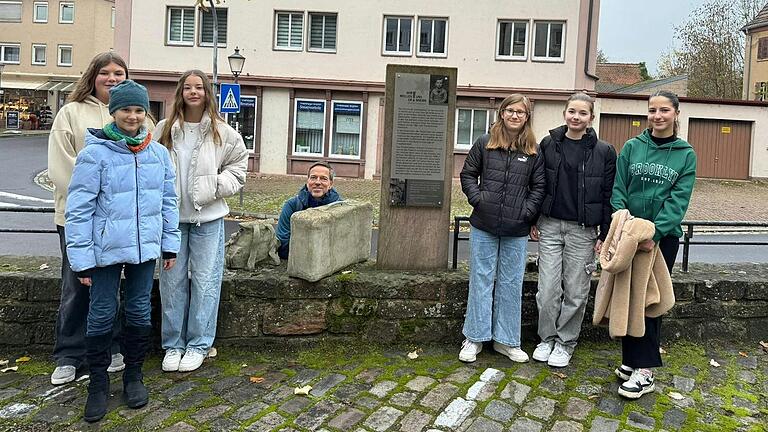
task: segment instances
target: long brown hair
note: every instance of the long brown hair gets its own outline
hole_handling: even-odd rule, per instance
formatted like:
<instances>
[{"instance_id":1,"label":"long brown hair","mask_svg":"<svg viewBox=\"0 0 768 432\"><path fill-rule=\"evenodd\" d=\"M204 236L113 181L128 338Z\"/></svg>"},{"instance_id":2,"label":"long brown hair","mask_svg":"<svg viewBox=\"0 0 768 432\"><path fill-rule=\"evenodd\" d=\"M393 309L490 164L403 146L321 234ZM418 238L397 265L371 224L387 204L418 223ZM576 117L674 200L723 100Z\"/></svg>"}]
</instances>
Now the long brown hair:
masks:
<instances>
[{"instance_id":1,"label":"long brown hair","mask_svg":"<svg viewBox=\"0 0 768 432\"><path fill-rule=\"evenodd\" d=\"M651 98L656 97L663 97L669 100L678 115L679 115L679 108L680 102L678 96L674 93L670 91L666 90L658 90L649 96L649 103ZM673 125L673 135L677 137L680 127L679 122L677 118L676 118ZM651 123L647 122L647 128L652 128Z\"/></svg>"},{"instance_id":2,"label":"long brown hair","mask_svg":"<svg viewBox=\"0 0 768 432\"><path fill-rule=\"evenodd\" d=\"M184 84L187 78L193 75L199 77L202 81L204 92L204 99L205 112L209 115L211 122L211 128L214 144L221 145L221 137L218 130L217 121L225 122L218 113L217 108L210 81L205 73L194 68L183 73L177 84L174 96L173 110L167 119L161 135L158 141L164 145L169 149L172 149L173 145L171 133L173 125L178 121L181 127L184 123L184 112L185 104L183 97Z\"/></svg>"},{"instance_id":3,"label":"long brown hair","mask_svg":"<svg viewBox=\"0 0 768 432\"><path fill-rule=\"evenodd\" d=\"M497 112L497 120L490 129L490 139L485 148L489 150L497 149L510 150L516 150L528 155L535 155L537 148L537 142L531 127L532 113L532 106L530 100L522 94L512 94L505 98L502 102ZM525 106L526 114L526 119L522 129L516 137L509 132L505 126L502 114L508 106L517 103L521 103Z\"/></svg>"},{"instance_id":4,"label":"long brown hair","mask_svg":"<svg viewBox=\"0 0 768 432\"><path fill-rule=\"evenodd\" d=\"M125 79L129 79L128 68L122 57L114 52L110 51L98 54L92 59L88 67L77 82L75 87L67 99L68 102L82 102L90 95L95 95L95 80L100 70L111 63L114 63L122 68L125 73Z\"/></svg>"}]
</instances>

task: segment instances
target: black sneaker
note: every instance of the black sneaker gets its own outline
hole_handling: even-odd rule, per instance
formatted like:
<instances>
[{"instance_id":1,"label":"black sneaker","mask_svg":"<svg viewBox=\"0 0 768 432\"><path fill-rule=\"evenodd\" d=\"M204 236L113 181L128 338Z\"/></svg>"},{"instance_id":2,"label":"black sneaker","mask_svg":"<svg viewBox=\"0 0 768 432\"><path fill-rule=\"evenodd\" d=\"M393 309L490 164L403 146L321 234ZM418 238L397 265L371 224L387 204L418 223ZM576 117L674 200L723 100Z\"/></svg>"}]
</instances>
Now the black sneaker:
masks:
<instances>
[{"instance_id":1,"label":"black sneaker","mask_svg":"<svg viewBox=\"0 0 768 432\"><path fill-rule=\"evenodd\" d=\"M653 372L649 369L642 369L638 368L633 371L628 381L625 382L619 387L618 392L620 395L630 399L637 399L647 393L653 392L655 388Z\"/></svg>"},{"instance_id":2,"label":"black sneaker","mask_svg":"<svg viewBox=\"0 0 768 432\"><path fill-rule=\"evenodd\" d=\"M631 375L634 370L633 368L626 366L622 363L619 367L614 370L615 375L622 380L625 381L629 380Z\"/></svg>"}]
</instances>

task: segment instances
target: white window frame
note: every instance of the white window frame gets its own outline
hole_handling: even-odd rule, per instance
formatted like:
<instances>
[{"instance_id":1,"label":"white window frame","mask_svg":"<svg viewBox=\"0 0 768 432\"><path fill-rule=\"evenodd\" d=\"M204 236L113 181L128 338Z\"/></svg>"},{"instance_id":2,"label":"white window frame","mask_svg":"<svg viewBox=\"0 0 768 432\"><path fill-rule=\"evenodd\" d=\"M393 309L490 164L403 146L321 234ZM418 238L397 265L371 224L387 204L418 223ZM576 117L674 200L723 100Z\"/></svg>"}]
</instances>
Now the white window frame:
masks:
<instances>
[{"instance_id":1,"label":"white window frame","mask_svg":"<svg viewBox=\"0 0 768 432\"><path fill-rule=\"evenodd\" d=\"M307 21L304 11L276 10L274 14L274 28L273 49L280 51L303 51L304 47L304 32L306 27ZM280 15L288 15L288 46L278 46L278 23ZM300 46L292 46L291 43L292 38L291 36L293 25L294 15L302 15L301 23L302 21L301 28Z\"/></svg>"},{"instance_id":2,"label":"white window frame","mask_svg":"<svg viewBox=\"0 0 768 432\"><path fill-rule=\"evenodd\" d=\"M115 25L116 11L114 6L112 7L111 8L111 20L110 18L111 28L113 28L114 30Z\"/></svg>"},{"instance_id":3,"label":"white window frame","mask_svg":"<svg viewBox=\"0 0 768 432\"><path fill-rule=\"evenodd\" d=\"M205 47L213 47L215 42L218 42L217 45L218 48L226 47L228 38L230 34L229 21L229 8L223 7L217 7L217 14L222 10L226 10L227 17L226 22L226 28L227 35L224 42L213 41L213 42L203 42L203 16L206 12L202 9L198 9L199 13L196 25L197 29L198 46ZM219 19L219 15L217 15L217 20Z\"/></svg>"},{"instance_id":4,"label":"white window frame","mask_svg":"<svg viewBox=\"0 0 768 432\"><path fill-rule=\"evenodd\" d=\"M495 57L498 60L503 60L524 61L528 59L528 57L531 35L531 28L529 20L519 19L500 19L497 21ZM515 26L518 24L524 24L526 37L524 45L524 54L521 56L517 56L513 54L514 50L514 46ZM510 54L506 55L498 54L501 46L501 24L511 24L512 28L510 44Z\"/></svg>"},{"instance_id":5,"label":"white window frame","mask_svg":"<svg viewBox=\"0 0 768 432\"><path fill-rule=\"evenodd\" d=\"M0 22L22 22L23 16L23 8L22 1L9 1L5 0L7 1L0 1L0 4L14 4L18 5L20 14L19 15L19 19L0 19Z\"/></svg>"},{"instance_id":6,"label":"white window frame","mask_svg":"<svg viewBox=\"0 0 768 432\"><path fill-rule=\"evenodd\" d=\"M17 43L0 43L0 64L20 64L21 56L21 45ZM10 47L17 48L19 49L19 61L5 61L5 50Z\"/></svg>"},{"instance_id":7,"label":"white window frame","mask_svg":"<svg viewBox=\"0 0 768 432\"><path fill-rule=\"evenodd\" d=\"M47 1L35 1L33 5L33 23L47 23L49 18L49 13L50 9ZM46 11L46 15L45 19L40 19L38 15L38 7L44 6Z\"/></svg>"},{"instance_id":8,"label":"white window frame","mask_svg":"<svg viewBox=\"0 0 768 432\"><path fill-rule=\"evenodd\" d=\"M331 117L330 125L331 129L330 131L331 135L330 146L328 151L329 153L329 157L340 159L348 159L357 160L361 158L362 148L362 127L364 114L362 101L342 100L331 100L331 112L330 110ZM358 155L345 155L333 153L333 147L334 135L333 126L334 128L333 117L335 110L335 105L339 103L360 105L360 121L358 133L358 144L357 142Z\"/></svg>"},{"instance_id":9,"label":"white window frame","mask_svg":"<svg viewBox=\"0 0 768 432\"><path fill-rule=\"evenodd\" d=\"M61 44L57 46L57 66L62 67L70 67L72 66L74 62L73 53L73 46L68 44ZM69 48L70 52L70 59L73 63L65 64L67 63L62 63L62 50L68 48Z\"/></svg>"},{"instance_id":10,"label":"white window frame","mask_svg":"<svg viewBox=\"0 0 768 432\"><path fill-rule=\"evenodd\" d=\"M315 52L336 53L338 46L338 14L331 12L308 12L308 22L306 34L306 41L307 51ZM336 20L336 28L334 38L334 48L313 48L311 45L311 40L312 18L321 18L323 21L323 45L325 45L325 34L326 18L329 16L333 16Z\"/></svg>"},{"instance_id":11,"label":"white window frame","mask_svg":"<svg viewBox=\"0 0 768 432\"><path fill-rule=\"evenodd\" d=\"M169 6L167 7L166 28L166 33L165 37L167 45L182 46L194 46L195 43L196 25L197 14L194 7ZM182 15L181 20L181 27L180 31L181 39L180 41L173 41L170 39L171 35L171 20L172 10L180 10ZM184 41L184 17L187 12L192 13L192 22L193 36L191 41Z\"/></svg>"},{"instance_id":12,"label":"white window frame","mask_svg":"<svg viewBox=\"0 0 768 432\"><path fill-rule=\"evenodd\" d=\"M73 24L75 20L75 3L73 2L60 2L59 5L59 18L58 22L61 24ZM72 9L72 20L70 21L65 21L63 18L63 12L65 8L66 7L71 7Z\"/></svg>"},{"instance_id":13,"label":"white window frame","mask_svg":"<svg viewBox=\"0 0 768 432\"><path fill-rule=\"evenodd\" d=\"M418 34L418 46L416 51L418 57L447 58L449 29L449 19L446 17L420 16L419 15L416 26L416 31ZM421 24L422 20L428 20L432 21L432 26L430 46L433 52L425 52L421 51ZM445 21L444 48L444 53L434 53L435 29L435 21Z\"/></svg>"},{"instance_id":14,"label":"white window frame","mask_svg":"<svg viewBox=\"0 0 768 432\"><path fill-rule=\"evenodd\" d=\"M558 21L540 20L533 22L533 26L531 30L533 42L531 46L531 57L533 61L550 62L562 62L564 61L566 45L566 31L567 29L565 21ZM549 52L551 32L551 24L562 24L561 54L559 57L553 57L549 56ZM536 42L536 26L540 24L547 24L547 33L546 48L547 52L546 56L536 56L535 52Z\"/></svg>"},{"instance_id":15,"label":"white window frame","mask_svg":"<svg viewBox=\"0 0 768 432\"><path fill-rule=\"evenodd\" d=\"M402 15L384 15L382 29L382 55L389 56L397 56L408 57L413 55L414 47L414 23L416 20L414 16ZM394 45L399 46L400 25L402 19L410 19L410 40L408 52L399 50L391 51L386 50L386 44L387 22L390 19L396 19L398 23L397 32L397 37L398 39Z\"/></svg>"},{"instance_id":16,"label":"white window frame","mask_svg":"<svg viewBox=\"0 0 768 432\"><path fill-rule=\"evenodd\" d=\"M294 101L294 107L293 136L292 143L291 154L295 156L300 156L323 157L325 144L325 136L327 132L327 117L328 113L327 108L327 101L324 99L296 98ZM298 121L298 105L300 101L309 102L321 102L324 108L323 115L323 125L322 148L320 153L304 152L296 152L296 140Z\"/></svg>"},{"instance_id":17,"label":"white window frame","mask_svg":"<svg viewBox=\"0 0 768 432\"><path fill-rule=\"evenodd\" d=\"M34 43L32 44L31 57L31 65L45 66L47 63L47 45L45 44L40 44ZM44 58L43 62L37 62L35 61L36 57L36 52L38 48L42 48L44 51Z\"/></svg>"},{"instance_id":18,"label":"white window frame","mask_svg":"<svg viewBox=\"0 0 768 432\"><path fill-rule=\"evenodd\" d=\"M491 124L493 124L495 115L495 110L486 108L471 107L457 106L455 112L455 130L454 149L466 151L470 150L474 142L477 137L472 136L474 129L474 121L475 111L481 111L485 110L487 115L484 133L489 133ZM470 144L458 144L459 135L458 126L459 114L459 110L470 110L471 114L470 123L471 123L470 136Z\"/></svg>"},{"instance_id":19,"label":"white window frame","mask_svg":"<svg viewBox=\"0 0 768 432\"><path fill-rule=\"evenodd\" d=\"M254 148L250 149L246 146L247 153L255 153L256 141L256 134L258 115L258 96L254 95L246 94L241 94L241 100L248 98L254 100L254 121L252 133L254 138L253 139L253 147ZM229 123L229 116L234 114L224 113L223 115L225 122ZM241 136L243 135L243 131L240 131ZM219 100L220 95L218 95L217 100Z\"/></svg>"}]
</instances>

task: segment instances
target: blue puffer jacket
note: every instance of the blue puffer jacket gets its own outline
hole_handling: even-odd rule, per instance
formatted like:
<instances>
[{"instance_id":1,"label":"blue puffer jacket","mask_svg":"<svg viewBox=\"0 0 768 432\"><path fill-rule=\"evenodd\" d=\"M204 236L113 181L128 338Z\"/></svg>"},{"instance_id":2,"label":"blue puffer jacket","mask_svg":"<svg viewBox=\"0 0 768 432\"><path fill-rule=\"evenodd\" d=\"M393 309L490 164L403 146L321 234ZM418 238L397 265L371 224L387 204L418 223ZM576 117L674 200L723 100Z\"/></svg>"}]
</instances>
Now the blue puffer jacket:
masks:
<instances>
[{"instance_id":1,"label":"blue puffer jacket","mask_svg":"<svg viewBox=\"0 0 768 432\"><path fill-rule=\"evenodd\" d=\"M177 253L180 246L180 232L178 228L178 208L175 190L175 171L167 149L154 140L143 150L135 154L129 149L125 141L112 141L98 129L90 129L86 132L84 149L78 154L68 193L65 230L69 263L74 272L121 263L137 264L160 258L162 252Z\"/></svg>"}]
</instances>

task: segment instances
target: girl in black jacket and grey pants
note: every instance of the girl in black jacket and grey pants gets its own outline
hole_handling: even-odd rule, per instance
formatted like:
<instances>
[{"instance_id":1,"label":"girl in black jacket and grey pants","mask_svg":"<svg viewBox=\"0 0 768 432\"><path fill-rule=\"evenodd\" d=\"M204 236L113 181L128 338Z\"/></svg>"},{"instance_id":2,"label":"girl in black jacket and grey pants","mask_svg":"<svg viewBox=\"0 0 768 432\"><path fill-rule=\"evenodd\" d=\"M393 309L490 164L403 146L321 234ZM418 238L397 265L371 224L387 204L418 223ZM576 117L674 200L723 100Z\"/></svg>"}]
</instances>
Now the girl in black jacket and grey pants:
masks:
<instances>
[{"instance_id":1,"label":"girl in black jacket and grey pants","mask_svg":"<svg viewBox=\"0 0 768 432\"><path fill-rule=\"evenodd\" d=\"M599 251L610 224L612 210L610 201L616 168L616 153L613 146L598 139L594 130L589 125L594 118L592 98L583 93L576 93L569 98L563 113L566 124L550 131L550 135L542 140L538 153L544 160L546 175L546 193L538 223L531 228L531 238L539 241L539 267L538 290L536 297L539 312L538 331L541 341L533 353L534 360L545 362L554 367L568 366L579 336L589 292L595 254Z\"/></svg>"},{"instance_id":2,"label":"girl in black jacket and grey pants","mask_svg":"<svg viewBox=\"0 0 768 432\"><path fill-rule=\"evenodd\" d=\"M497 114L498 121L492 126L490 133L479 138L472 146L460 175L462 188L473 210L470 220L470 276L467 309L463 330L465 338L459 357L460 361L473 362L481 350L483 342L494 340L493 348L516 362L528 362L528 356L520 347L522 281L527 259L526 244L530 226L536 218L544 196L545 178L543 162L536 152L536 142L531 129L531 103L524 95L513 94L503 100Z\"/></svg>"}]
</instances>

